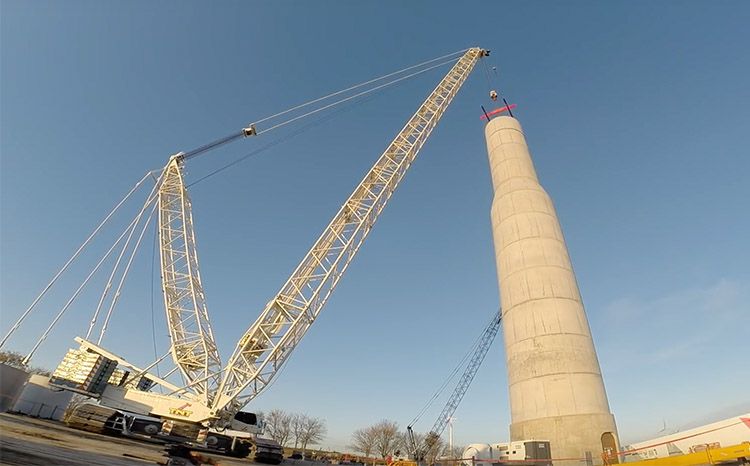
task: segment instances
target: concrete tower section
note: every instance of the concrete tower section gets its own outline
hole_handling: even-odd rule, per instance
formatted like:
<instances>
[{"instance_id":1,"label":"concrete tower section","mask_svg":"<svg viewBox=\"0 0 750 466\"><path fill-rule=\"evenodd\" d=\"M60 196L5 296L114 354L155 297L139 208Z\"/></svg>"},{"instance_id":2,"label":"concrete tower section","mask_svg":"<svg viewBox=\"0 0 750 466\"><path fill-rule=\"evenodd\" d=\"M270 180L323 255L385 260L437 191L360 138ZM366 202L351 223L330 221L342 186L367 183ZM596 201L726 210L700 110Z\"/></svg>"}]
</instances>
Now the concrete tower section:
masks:
<instances>
[{"instance_id":1,"label":"concrete tower section","mask_svg":"<svg viewBox=\"0 0 750 466\"><path fill-rule=\"evenodd\" d=\"M598 361L585 312L560 225L551 199L539 183L521 126L515 118L502 116L491 120L486 126L485 132L494 191L491 218L503 315L503 329L506 353L511 410L510 440L549 440L553 458L584 458L590 455L596 465L601 463L602 448L615 448L617 436L615 421L610 411Z\"/></svg>"}]
</instances>

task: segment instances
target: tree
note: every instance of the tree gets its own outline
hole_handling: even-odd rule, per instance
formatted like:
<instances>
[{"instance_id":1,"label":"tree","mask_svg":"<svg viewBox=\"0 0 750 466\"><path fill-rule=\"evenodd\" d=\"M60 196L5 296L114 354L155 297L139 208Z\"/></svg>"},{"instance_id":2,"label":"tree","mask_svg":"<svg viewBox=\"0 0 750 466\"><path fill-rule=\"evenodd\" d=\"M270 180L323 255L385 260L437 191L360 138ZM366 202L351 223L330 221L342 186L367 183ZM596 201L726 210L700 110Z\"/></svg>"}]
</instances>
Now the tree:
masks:
<instances>
[{"instance_id":1,"label":"tree","mask_svg":"<svg viewBox=\"0 0 750 466\"><path fill-rule=\"evenodd\" d=\"M431 465L435 463L445 448L445 443L442 438L438 436L433 432L429 432L425 437L425 444L426 448L424 454L424 459L426 463Z\"/></svg>"},{"instance_id":2,"label":"tree","mask_svg":"<svg viewBox=\"0 0 750 466\"><path fill-rule=\"evenodd\" d=\"M266 414L260 413L265 425L265 433L273 439L283 446L289 446L293 439L293 448L301 447L304 451L309 445L315 445L320 443L325 437L327 430L325 421L319 418L313 418L305 414L289 413L279 409L275 409Z\"/></svg>"},{"instance_id":3,"label":"tree","mask_svg":"<svg viewBox=\"0 0 750 466\"><path fill-rule=\"evenodd\" d=\"M74 393L66 409L63 414L63 421L67 422L69 418L73 415L78 407L84 404L93 402L95 400L92 398L78 393Z\"/></svg>"},{"instance_id":4,"label":"tree","mask_svg":"<svg viewBox=\"0 0 750 466\"><path fill-rule=\"evenodd\" d=\"M301 442L303 435L303 423L304 425L303 416L305 415L297 414L293 414L290 421L291 425L291 434L294 439L294 448L296 449Z\"/></svg>"},{"instance_id":5,"label":"tree","mask_svg":"<svg viewBox=\"0 0 750 466\"><path fill-rule=\"evenodd\" d=\"M308 444L312 445L319 444L324 439L327 432L326 422L318 418L312 418L306 415L300 415L301 421L301 430L300 443L304 453Z\"/></svg>"},{"instance_id":6,"label":"tree","mask_svg":"<svg viewBox=\"0 0 750 466\"><path fill-rule=\"evenodd\" d=\"M265 424L265 432L268 435L282 446L286 445L290 439L292 431L291 425L293 416L279 409L275 409L262 416Z\"/></svg>"},{"instance_id":7,"label":"tree","mask_svg":"<svg viewBox=\"0 0 750 466\"><path fill-rule=\"evenodd\" d=\"M421 458L412 458L414 455L419 456L420 452L414 452L408 432L404 432L400 435L401 439L401 447L404 451L410 458L419 460ZM418 450L424 449L424 441L425 435L413 430L412 434L414 438L414 442Z\"/></svg>"},{"instance_id":8,"label":"tree","mask_svg":"<svg viewBox=\"0 0 750 466\"><path fill-rule=\"evenodd\" d=\"M32 374L46 375L47 376L51 375L50 371L46 369L37 367L31 367L24 363L25 358L20 352L2 350L0 353L0 362L15 368L20 369Z\"/></svg>"},{"instance_id":9,"label":"tree","mask_svg":"<svg viewBox=\"0 0 750 466\"><path fill-rule=\"evenodd\" d=\"M416 454L418 462L423 462L429 465L434 464L443 453L446 448L445 443L436 433L430 432L426 434L417 432L413 432L414 439L417 451L413 452L407 433L401 435L403 447L410 455Z\"/></svg>"},{"instance_id":10,"label":"tree","mask_svg":"<svg viewBox=\"0 0 750 466\"><path fill-rule=\"evenodd\" d=\"M401 447L401 436L396 422L386 420L382 420L371 428L375 429L375 450L384 458L388 455L393 453Z\"/></svg>"},{"instance_id":11,"label":"tree","mask_svg":"<svg viewBox=\"0 0 750 466\"><path fill-rule=\"evenodd\" d=\"M26 369L26 365L23 362L24 356L18 352L12 351L6 351L2 350L4 351L0 351L0 362L13 367L24 370Z\"/></svg>"},{"instance_id":12,"label":"tree","mask_svg":"<svg viewBox=\"0 0 750 466\"><path fill-rule=\"evenodd\" d=\"M352 435L352 443L349 447L357 452L361 452L368 458L375 450L377 439L377 430L371 425L370 427L362 428L355 431Z\"/></svg>"},{"instance_id":13,"label":"tree","mask_svg":"<svg viewBox=\"0 0 750 466\"><path fill-rule=\"evenodd\" d=\"M466 448L464 446L456 445L453 446L453 450L451 451L450 447L446 444L442 455L451 457L453 459L462 459L463 452Z\"/></svg>"}]
</instances>

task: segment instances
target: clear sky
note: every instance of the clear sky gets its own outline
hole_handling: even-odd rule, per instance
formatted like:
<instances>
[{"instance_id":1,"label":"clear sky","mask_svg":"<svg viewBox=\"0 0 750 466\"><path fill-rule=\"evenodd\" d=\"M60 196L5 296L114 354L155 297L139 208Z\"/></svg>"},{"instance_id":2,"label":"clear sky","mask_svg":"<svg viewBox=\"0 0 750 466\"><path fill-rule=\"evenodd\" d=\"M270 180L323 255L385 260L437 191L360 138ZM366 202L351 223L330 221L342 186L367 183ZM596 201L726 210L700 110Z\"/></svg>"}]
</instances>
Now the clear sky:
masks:
<instances>
[{"instance_id":1,"label":"clear sky","mask_svg":"<svg viewBox=\"0 0 750 466\"><path fill-rule=\"evenodd\" d=\"M199 146L259 118L322 95L440 55L476 45L493 50L489 64L498 68L498 90L519 106L514 113L523 124L542 183L555 201L588 313L610 401L624 442L646 439L667 424L667 430L750 410L748 352L750 200L750 85L750 5L746 2L220 2L2 2L2 250L2 334L105 214L146 171L162 166L170 154ZM323 447L344 448L352 430L388 418L405 427L469 347L499 303L489 220L491 190L479 106L489 104L486 79L477 69L448 110L328 304L273 386L248 408L256 410L287 409L327 419L330 433ZM226 360L236 341L286 279L354 186L445 72L444 68L427 73L191 188L202 274L215 333ZM503 347L498 338L455 417L456 444L507 440L509 415ZM142 365L152 359L151 244L149 232L103 344ZM26 352L107 244L102 241L72 270L11 341L8 348ZM93 289L83 295L32 362L52 368L86 326L99 294ZM267 141L245 140L187 165L189 183ZM163 307L157 282L154 317L159 352L167 348ZM428 430L443 404L439 402L414 428Z\"/></svg>"}]
</instances>

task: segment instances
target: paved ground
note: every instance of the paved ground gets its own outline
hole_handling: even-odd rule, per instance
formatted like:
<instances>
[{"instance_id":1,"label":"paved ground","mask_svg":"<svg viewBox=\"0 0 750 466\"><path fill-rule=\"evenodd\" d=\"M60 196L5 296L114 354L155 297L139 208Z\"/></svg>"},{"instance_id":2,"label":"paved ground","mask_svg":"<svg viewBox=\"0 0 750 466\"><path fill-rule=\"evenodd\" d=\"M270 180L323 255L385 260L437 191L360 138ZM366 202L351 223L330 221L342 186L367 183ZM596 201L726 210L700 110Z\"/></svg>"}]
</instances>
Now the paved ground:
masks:
<instances>
[{"instance_id":1,"label":"paved ground","mask_svg":"<svg viewBox=\"0 0 750 466\"><path fill-rule=\"evenodd\" d=\"M0 415L0 465L28 466L134 466L153 465L165 460L162 454L162 445L137 440L107 436L71 429L57 422L37 419L4 413ZM244 466L256 464L248 460L241 460L212 455L223 466Z\"/></svg>"}]
</instances>

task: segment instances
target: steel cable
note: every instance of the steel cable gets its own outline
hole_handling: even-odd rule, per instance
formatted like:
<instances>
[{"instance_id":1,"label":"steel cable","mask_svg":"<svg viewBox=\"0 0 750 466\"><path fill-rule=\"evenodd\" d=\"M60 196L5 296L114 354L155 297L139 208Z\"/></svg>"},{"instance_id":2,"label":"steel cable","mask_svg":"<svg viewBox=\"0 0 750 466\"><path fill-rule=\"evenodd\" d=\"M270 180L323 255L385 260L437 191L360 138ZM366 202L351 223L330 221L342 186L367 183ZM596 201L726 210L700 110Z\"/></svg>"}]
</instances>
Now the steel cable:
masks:
<instances>
[{"instance_id":1,"label":"steel cable","mask_svg":"<svg viewBox=\"0 0 750 466\"><path fill-rule=\"evenodd\" d=\"M58 279L78 256L82 251L98 233L101 229L108 221L112 216L143 183L153 172L148 172L135 185L113 209L109 213L100 223L63 266L31 304L14 324L0 342L0 348L2 348L11 335L15 332L38 303L51 288Z\"/></svg>"},{"instance_id":2,"label":"steel cable","mask_svg":"<svg viewBox=\"0 0 750 466\"><path fill-rule=\"evenodd\" d=\"M367 90L337 101L301 115L272 126L255 134L259 134L273 130L300 119L306 117L360 96L398 82L418 75L430 70L454 61L458 58L453 56L464 53L469 49L459 51L444 55L382 76L312 100L277 113L257 120L250 125L251 127L260 123L267 121L311 105L362 87L427 65L431 63L451 57L451 59L388 82ZM186 160L247 136L243 129L187 152L181 156Z\"/></svg>"}]
</instances>

